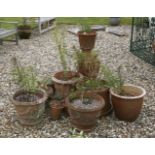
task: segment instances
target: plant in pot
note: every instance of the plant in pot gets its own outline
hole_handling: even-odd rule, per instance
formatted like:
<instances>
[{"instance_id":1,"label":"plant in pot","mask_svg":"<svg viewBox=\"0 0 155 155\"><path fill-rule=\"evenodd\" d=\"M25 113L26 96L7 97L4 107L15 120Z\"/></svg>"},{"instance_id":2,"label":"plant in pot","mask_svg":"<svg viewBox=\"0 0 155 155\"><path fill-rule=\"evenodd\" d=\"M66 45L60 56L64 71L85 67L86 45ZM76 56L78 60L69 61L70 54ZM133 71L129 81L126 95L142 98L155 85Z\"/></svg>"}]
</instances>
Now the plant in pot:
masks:
<instances>
[{"instance_id":1,"label":"plant in pot","mask_svg":"<svg viewBox=\"0 0 155 155\"><path fill-rule=\"evenodd\" d=\"M116 117L122 120L131 122L136 120L138 117L142 108L144 96L145 96L146 92L143 88L135 85L129 84L125 84L121 74L121 67L118 68L118 73L116 74L112 73L107 67L103 68L110 73L108 74L112 74L109 77L109 87L111 87L110 92L111 96L111 100L114 110Z\"/></svg>"},{"instance_id":2,"label":"plant in pot","mask_svg":"<svg viewBox=\"0 0 155 155\"><path fill-rule=\"evenodd\" d=\"M23 17L23 21L21 25L18 26L18 32L20 39L29 39L31 35L32 31L32 28L30 24L28 24L28 19L27 17ZM32 20L32 18L28 18L30 19Z\"/></svg>"},{"instance_id":3,"label":"plant in pot","mask_svg":"<svg viewBox=\"0 0 155 155\"><path fill-rule=\"evenodd\" d=\"M52 98L52 100L50 104L51 110L51 114L52 120L58 120L60 118L62 110L63 110L64 106L63 107L64 101L64 100L63 96L59 95L61 94L55 93Z\"/></svg>"},{"instance_id":4,"label":"plant in pot","mask_svg":"<svg viewBox=\"0 0 155 155\"><path fill-rule=\"evenodd\" d=\"M76 85L78 90L79 85L84 85L82 86L86 88L84 89L88 92L92 92L97 94L101 96L101 98L102 96L105 102L105 106L102 108L101 112L101 116L106 116L110 114L111 114L112 110L112 106L110 102L109 86L108 88L106 81L103 79L94 79L86 78L81 82L76 84L78 85Z\"/></svg>"},{"instance_id":5,"label":"plant in pot","mask_svg":"<svg viewBox=\"0 0 155 155\"><path fill-rule=\"evenodd\" d=\"M91 131L96 125L97 124L97 120L100 116L101 114L101 110L104 106L105 105L104 100L101 96L92 92L86 92L85 87L82 86L78 88L78 91L74 92L72 92L66 100L67 100L69 114L70 116L70 121L73 127L74 127L80 130L87 132Z\"/></svg>"},{"instance_id":6,"label":"plant in pot","mask_svg":"<svg viewBox=\"0 0 155 155\"><path fill-rule=\"evenodd\" d=\"M81 20L80 22L81 26L81 29L78 33L79 42L81 50L85 52L89 52L94 48L96 39L96 31L95 31L91 29L91 25L87 24L85 21Z\"/></svg>"},{"instance_id":7,"label":"plant in pot","mask_svg":"<svg viewBox=\"0 0 155 155\"><path fill-rule=\"evenodd\" d=\"M24 125L35 125L41 122L42 118L45 108L45 102L47 98L47 95L45 91L39 88L37 75L36 74L34 70L31 66L27 67L23 67L18 63L16 58L12 58L13 66L12 75L14 80L19 84L20 88L20 90L16 92L15 93L11 99L13 104L14 104L19 122Z\"/></svg>"},{"instance_id":8,"label":"plant in pot","mask_svg":"<svg viewBox=\"0 0 155 155\"><path fill-rule=\"evenodd\" d=\"M98 58L97 52L93 51L90 53L86 53L85 51L85 53L81 51L75 50L76 51L75 54L76 67L78 71L79 72L85 76L91 78L96 78L98 75L100 68L100 60Z\"/></svg>"},{"instance_id":9,"label":"plant in pot","mask_svg":"<svg viewBox=\"0 0 155 155\"><path fill-rule=\"evenodd\" d=\"M56 29L55 34L55 39L58 50L59 58L61 63L62 69L62 71L57 72L52 75L52 80L54 84L55 90L57 92L62 96L65 97L70 93L70 90L74 88L76 83L82 78L82 76L79 72L75 71L71 71L69 68L69 65L67 64L70 58L68 56L66 47L64 42L64 38L62 34L64 33L62 31L62 33Z\"/></svg>"}]
</instances>

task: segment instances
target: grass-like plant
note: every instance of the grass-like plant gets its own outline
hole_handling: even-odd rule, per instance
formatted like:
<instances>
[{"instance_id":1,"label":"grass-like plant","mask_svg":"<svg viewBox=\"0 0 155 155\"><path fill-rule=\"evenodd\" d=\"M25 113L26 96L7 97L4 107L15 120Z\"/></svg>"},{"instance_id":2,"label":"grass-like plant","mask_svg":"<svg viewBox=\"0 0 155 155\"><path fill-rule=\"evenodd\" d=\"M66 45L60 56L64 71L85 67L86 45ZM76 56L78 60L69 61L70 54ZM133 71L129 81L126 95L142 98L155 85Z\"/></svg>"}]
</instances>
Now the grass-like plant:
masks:
<instances>
[{"instance_id":1,"label":"grass-like plant","mask_svg":"<svg viewBox=\"0 0 155 155\"><path fill-rule=\"evenodd\" d=\"M123 93L123 89L122 88L124 84L124 81L121 74L121 65L118 69L118 72L117 73L113 73L107 66L103 65L101 65L101 73L103 77L103 78L105 81L105 86L109 88L112 88L119 94Z\"/></svg>"},{"instance_id":2,"label":"grass-like plant","mask_svg":"<svg viewBox=\"0 0 155 155\"><path fill-rule=\"evenodd\" d=\"M67 72L69 69L67 62L68 58L66 46L64 40L64 32L62 31L59 30L61 29L56 28L54 32L54 39L58 49L59 57L61 64L61 65L63 69L64 74L64 78L67 78Z\"/></svg>"},{"instance_id":3,"label":"grass-like plant","mask_svg":"<svg viewBox=\"0 0 155 155\"><path fill-rule=\"evenodd\" d=\"M38 89L39 88L38 84L38 80L37 75L35 71L32 66L25 67L21 66L17 60L17 58L15 57L13 57L12 60L13 67L12 72L13 79L18 83L20 87L30 93L35 93Z\"/></svg>"},{"instance_id":4,"label":"grass-like plant","mask_svg":"<svg viewBox=\"0 0 155 155\"><path fill-rule=\"evenodd\" d=\"M91 26L91 25L87 23L84 19L81 18L79 24L80 22L81 28L81 30L80 31L84 33L88 33L92 31Z\"/></svg>"}]
</instances>

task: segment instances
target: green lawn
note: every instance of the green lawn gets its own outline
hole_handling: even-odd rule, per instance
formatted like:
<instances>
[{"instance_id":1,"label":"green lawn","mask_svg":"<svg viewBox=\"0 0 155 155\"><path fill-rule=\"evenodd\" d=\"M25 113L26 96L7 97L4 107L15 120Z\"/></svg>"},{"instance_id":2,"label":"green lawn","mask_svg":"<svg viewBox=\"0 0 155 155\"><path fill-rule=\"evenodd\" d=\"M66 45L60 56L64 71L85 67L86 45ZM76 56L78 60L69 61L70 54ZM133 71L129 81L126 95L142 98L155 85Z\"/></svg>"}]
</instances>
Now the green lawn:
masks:
<instances>
[{"instance_id":1,"label":"green lawn","mask_svg":"<svg viewBox=\"0 0 155 155\"><path fill-rule=\"evenodd\" d=\"M80 23L81 18L87 23L90 24L95 24L108 25L109 21L108 23L108 17L58 17L56 19L57 24L64 24L75 25ZM0 21L18 21L20 25L21 22L22 24L22 17L0 17ZM131 23L131 17L122 17L121 20L121 24L124 25L130 25ZM8 25L4 25L4 27L8 27L9 29L10 25L6 24ZM35 25L33 24L32 24L33 26Z\"/></svg>"}]
</instances>

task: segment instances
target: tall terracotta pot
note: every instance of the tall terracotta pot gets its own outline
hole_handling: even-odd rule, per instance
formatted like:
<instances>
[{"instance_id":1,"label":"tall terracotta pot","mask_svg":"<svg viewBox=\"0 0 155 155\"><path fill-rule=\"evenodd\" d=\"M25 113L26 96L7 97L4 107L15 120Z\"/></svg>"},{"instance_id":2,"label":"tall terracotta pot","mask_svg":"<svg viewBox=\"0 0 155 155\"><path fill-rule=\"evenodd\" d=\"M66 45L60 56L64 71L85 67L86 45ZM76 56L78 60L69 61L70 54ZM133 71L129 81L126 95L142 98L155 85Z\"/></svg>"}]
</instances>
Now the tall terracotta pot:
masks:
<instances>
[{"instance_id":1,"label":"tall terracotta pot","mask_svg":"<svg viewBox=\"0 0 155 155\"><path fill-rule=\"evenodd\" d=\"M67 71L65 77L66 75L66 79L64 79L64 72L62 71L60 72L56 72L52 77L52 79L54 83L55 91L59 93L61 96L65 97L70 93L71 89L73 89L74 88L76 83L82 78L82 75L80 73L71 71Z\"/></svg>"},{"instance_id":2,"label":"tall terracotta pot","mask_svg":"<svg viewBox=\"0 0 155 155\"><path fill-rule=\"evenodd\" d=\"M30 95L35 97L34 98L32 101L24 101L25 95L26 97L28 93L29 95L29 92L22 90L20 90L13 95L12 102L14 104L16 111L19 122L24 125L35 125L41 122L42 118L45 108L45 102L48 96L47 95L45 91L41 90L38 91L38 92L30 94Z\"/></svg>"},{"instance_id":3,"label":"tall terracotta pot","mask_svg":"<svg viewBox=\"0 0 155 155\"><path fill-rule=\"evenodd\" d=\"M99 103L95 106L91 106L93 107L86 106L85 109L83 106L79 106L73 103L76 100L69 100L68 98L68 109L70 117L70 121L72 125L73 126L80 130L86 131L86 132L90 131L95 127L97 123L97 119L100 117L102 108L104 107L105 103L104 104L104 99L100 96L94 93L89 92L85 92L83 97L86 98L91 98L92 100L93 101ZM77 93L76 95L77 99L80 99L81 93Z\"/></svg>"},{"instance_id":4,"label":"tall terracotta pot","mask_svg":"<svg viewBox=\"0 0 155 155\"><path fill-rule=\"evenodd\" d=\"M143 88L133 85L124 85L123 88L123 92L127 95L125 96L119 95L116 93L111 89L110 91L111 95L111 99L114 110L116 117L120 119L121 120L127 121L131 122L136 120L138 117L142 108L144 96L145 96L146 92Z\"/></svg>"},{"instance_id":5,"label":"tall terracotta pot","mask_svg":"<svg viewBox=\"0 0 155 155\"><path fill-rule=\"evenodd\" d=\"M82 31L78 32L79 42L81 50L85 52L89 52L94 48L95 44L96 36L96 32L95 31L89 32L80 32Z\"/></svg>"}]
</instances>

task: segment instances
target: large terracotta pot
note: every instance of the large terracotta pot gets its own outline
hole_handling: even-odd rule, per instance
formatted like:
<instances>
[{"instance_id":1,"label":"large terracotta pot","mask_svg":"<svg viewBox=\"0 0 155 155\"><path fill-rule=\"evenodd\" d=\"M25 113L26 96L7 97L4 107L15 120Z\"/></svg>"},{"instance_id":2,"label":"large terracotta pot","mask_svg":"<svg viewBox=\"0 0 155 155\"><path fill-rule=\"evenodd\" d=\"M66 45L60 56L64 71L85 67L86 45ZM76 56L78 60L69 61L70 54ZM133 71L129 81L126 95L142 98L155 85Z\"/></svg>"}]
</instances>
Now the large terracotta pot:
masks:
<instances>
[{"instance_id":1,"label":"large terracotta pot","mask_svg":"<svg viewBox=\"0 0 155 155\"><path fill-rule=\"evenodd\" d=\"M41 122L42 118L45 108L45 102L47 98L47 95L45 91L41 90L35 93L30 93L26 91L22 90L20 90L13 95L12 102L14 104L16 111L19 122L24 125L35 125ZM33 99L28 101L27 98L29 96L33 96Z\"/></svg>"},{"instance_id":2,"label":"large terracotta pot","mask_svg":"<svg viewBox=\"0 0 155 155\"><path fill-rule=\"evenodd\" d=\"M89 52L94 48L95 44L96 36L96 32L95 31L89 32L80 32L82 31L78 32L79 41L80 47L82 51Z\"/></svg>"},{"instance_id":3,"label":"large terracotta pot","mask_svg":"<svg viewBox=\"0 0 155 155\"><path fill-rule=\"evenodd\" d=\"M73 126L80 130L86 131L86 132L90 131L95 127L97 123L97 119L100 117L102 108L103 108L105 104L104 99L100 96L94 93L86 92L84 94L84 98L90 98L91 100L92 101L97 103L97 105L90 108L88 105L84 108L75 104L74 103L76 99L71 100L71 102L68 98L68 109L70 117L70 121L72 125ZM81 99L81 93L77 93L76 95L77 99Z\"/></svg>"},{"instance_id":4,"label":"large terracotta pot","mask_svg":"<svg viewBox=\"0 0 155 155\"><path fill-rule=\"evenodd\" d=\"M133 85L124 85L123 88L123 92L128 95L125 96L119 95L116 93L111 89L110 91L111 95L111 99L114 110L116 117L120 119L120 120L129 121L135 121L138 117L142 108L144 96L145 96L146 92L143 88Z\"/></svg>"},{"instance_id":5,"label":"large terracotta pot","mask_svg":"<svg viewBox=\"0 0 155 155\"><path fill-rule=\"evenodd\" d=\"M64 73L62 70L61 72L57 72L52 76L52 80L54 83L55 91L61 95L61 96L65 97L70 93L71 89L73 89L74 88L76 83L81 79L82 79L82 75L80 73L71 71L67 71L66 74L66 79L64 79Z\"/></svg>"}]
</instances>

